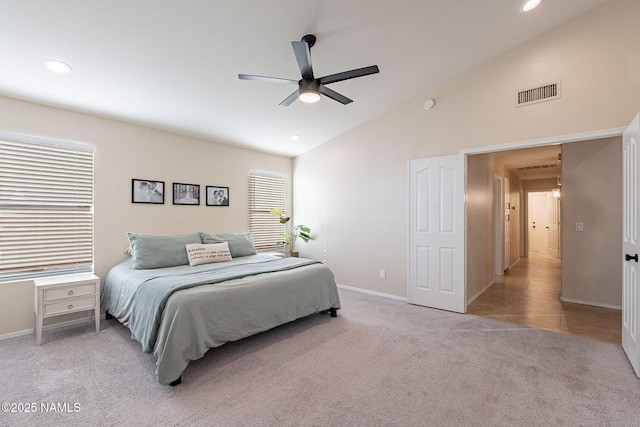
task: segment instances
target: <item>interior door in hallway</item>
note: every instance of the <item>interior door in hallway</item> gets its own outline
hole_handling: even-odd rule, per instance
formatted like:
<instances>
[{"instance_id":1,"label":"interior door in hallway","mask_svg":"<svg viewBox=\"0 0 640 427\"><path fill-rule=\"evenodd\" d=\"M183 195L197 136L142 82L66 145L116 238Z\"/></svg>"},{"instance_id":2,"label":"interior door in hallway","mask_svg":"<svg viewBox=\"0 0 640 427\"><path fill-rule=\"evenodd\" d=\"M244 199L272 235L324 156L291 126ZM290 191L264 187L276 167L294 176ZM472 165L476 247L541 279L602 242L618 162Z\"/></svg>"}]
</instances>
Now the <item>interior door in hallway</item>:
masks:
<instances>
[{"instance_id":1,"label":"interior door in hallway","mask_svg":"<svg viewBox=\"0 0 640 427\"><path fill-rule=\"evenodd\" d=\"M548 254L555 258L559 258L560 242L559 224L560 220L560 197L556 197L552 191L547 194L547 210L548 214L547 227L546 225L548 236Z\"/></svg>"},{"instance_id":2,"label":"interior door in hallway","mask_svg":"<svg viewBox=\"0 0 640 427\"><path fill-rule=\"evenodd\" d=\"M465 274L466 262L465 249L465 157L461 154L448 156L413 160L409 161L409 217L408 292L409 303L463 313L466 311L466 297Z\"/></svg>"},{"instance_id":3,"label":"interior door in hallway","mask_svg":"<svg viewBox=\"0 0 640 427\"><path fill-rule=\"evenodd\" d=\"M511 236L510 229L510 183L509 179L505 177L504 180L504 268L505 270L509 268L511 263L510 260L511 256L510 251L510 244L511 246L510 237Z\"/></svg>"},{"instance_id":4,"label":"interior door in hallway","mask_svg":"<svg viewBox=\"0 0 640 427\"><path fill-rule=\"evenodd\" d=\"M635 118L623 134L623 249L624 259L621 260L622 268L622 346L636 373L640 378L640 346L638 334L640 328L639 297L640 277L638 259L639 248L638 239L639 216L638 205L638 174L640 134L640 113Z\"/></svg>"},{"instance_id":5,"label":"interior door in hallway","mask_svg":"<svg viewBox=\"0 0 640 427\"><path fill-rule=\"evenodd\" d=\"M530 192L528 195L528 212L529 234L529 252L548 253L548 209L547 204L548 196L552 192Z\"/></svg>"}]
</instances>

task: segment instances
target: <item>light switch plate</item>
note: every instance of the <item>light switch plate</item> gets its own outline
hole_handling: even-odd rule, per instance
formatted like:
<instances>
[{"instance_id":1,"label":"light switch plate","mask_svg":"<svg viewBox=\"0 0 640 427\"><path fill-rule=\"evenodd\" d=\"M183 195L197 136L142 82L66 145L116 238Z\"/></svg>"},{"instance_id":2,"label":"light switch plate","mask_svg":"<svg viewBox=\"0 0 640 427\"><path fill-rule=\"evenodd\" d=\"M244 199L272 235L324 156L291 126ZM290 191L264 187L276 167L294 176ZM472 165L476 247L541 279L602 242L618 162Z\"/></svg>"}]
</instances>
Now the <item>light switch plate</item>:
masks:
<instances>
[{"instance_id":1,"label":"light switch plate","mask_svg":"<svg viewBox=\"0 0 640 427\"><path fill-rule=\"evenodd\" d=\"M576 232L582 232L584 230L583 226L583 222L576 222L575 228L576 230Z\"/></svg>"}]
</instances>

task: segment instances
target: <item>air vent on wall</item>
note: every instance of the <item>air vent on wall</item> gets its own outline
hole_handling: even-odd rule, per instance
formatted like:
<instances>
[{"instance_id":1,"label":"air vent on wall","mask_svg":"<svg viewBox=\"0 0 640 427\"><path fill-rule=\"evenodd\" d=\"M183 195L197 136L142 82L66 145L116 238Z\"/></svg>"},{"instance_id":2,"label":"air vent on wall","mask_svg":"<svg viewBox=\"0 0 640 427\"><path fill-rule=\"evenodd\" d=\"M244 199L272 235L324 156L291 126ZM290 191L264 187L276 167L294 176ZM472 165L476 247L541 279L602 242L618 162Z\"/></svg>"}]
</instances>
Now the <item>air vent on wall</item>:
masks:
<instances>
[{"instance_id":1,"label":"air vent on wall","mask_svg":"<svg viewBox=\"0 0 640 427\"><path fill-rule=\"evenodd\" d=\"M522 91L517 92L517 102L516 107L527 105L531 104L560 98L560 81L557 81L533 88L521 90Z\"/></svg>"},{"instance_id":2,"label":"air vent on wall","mask_svg":"<svg viewBox=\"0 0 640 427\"><path fill-rule=\"evenodd\" d=\"M515 168L519 171L535 170L542 169L556 168L559 166L556 164L543 164L541 165L525 166Z\"/></svg>"}]
</instances>

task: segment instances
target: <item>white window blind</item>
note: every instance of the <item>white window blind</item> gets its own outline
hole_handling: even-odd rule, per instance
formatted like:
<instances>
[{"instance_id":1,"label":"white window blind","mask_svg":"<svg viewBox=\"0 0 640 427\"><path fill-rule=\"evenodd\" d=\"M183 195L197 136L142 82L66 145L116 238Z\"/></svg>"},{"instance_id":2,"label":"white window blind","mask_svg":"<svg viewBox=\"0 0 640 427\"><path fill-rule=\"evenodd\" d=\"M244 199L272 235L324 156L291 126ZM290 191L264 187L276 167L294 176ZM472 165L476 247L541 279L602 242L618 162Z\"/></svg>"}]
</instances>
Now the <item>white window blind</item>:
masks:
<instances>
[{"instance_id":1,"label":"white window blind","mask_svg":"<svg viewBox=\"0 0 640 427\"><path fill-rule=\"evenodd\" d=\"M287 177L282 175L271 174L267 172L261 172L251 171L249 174L249 231L251 232L256 250L279 249L283 248L284 240L282 236L285 231L284 225L280 223L279 218L270 214L270 210L276 208L280 208L284 214L286 211L287 189Z\"/></svg>"},{"instance_id":2,"label":"white window blind","mask_svg":"<svg viewBox=\"0 0 640 427\"><path fill-rule=\"evenodd\" d=\"M43 276L93 271L93 147L58 145L52 142L11 139L0 136L0 281L20 280Z\"/></svg>"}]
</instances>

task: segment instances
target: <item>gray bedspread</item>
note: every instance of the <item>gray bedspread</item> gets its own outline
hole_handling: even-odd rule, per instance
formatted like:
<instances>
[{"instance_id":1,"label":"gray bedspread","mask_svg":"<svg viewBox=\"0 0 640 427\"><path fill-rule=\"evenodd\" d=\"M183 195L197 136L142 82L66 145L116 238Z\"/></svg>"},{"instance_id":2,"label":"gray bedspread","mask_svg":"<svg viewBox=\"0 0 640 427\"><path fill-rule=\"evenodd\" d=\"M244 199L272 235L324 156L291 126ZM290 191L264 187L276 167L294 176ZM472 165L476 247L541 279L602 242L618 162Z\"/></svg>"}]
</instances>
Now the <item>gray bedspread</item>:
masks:
<instances>
[{"instance_id":1,"label":"gray bedspread","mask_svg":"<svg viewBox=\"0 0 640 427\"><path fill-rule=\"evenodd\" d=\"M202 357L208 349L255 334L308 315L332 308L341 308L332 272L324 265L308 259L280 258L261 254L234 259L230 262L210 264L192 267L184 266L147 270L133 270L129 259L114 267L105 278L101 298L103 308L132 330L132 337L140 342L145 352L153 352L157 359L156 373L161 384L167 384L179 378L190 361Z\"/></svg>"}]
</instances>

